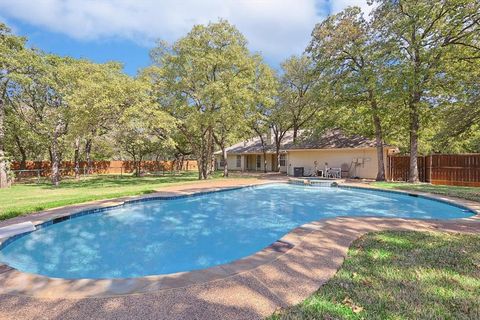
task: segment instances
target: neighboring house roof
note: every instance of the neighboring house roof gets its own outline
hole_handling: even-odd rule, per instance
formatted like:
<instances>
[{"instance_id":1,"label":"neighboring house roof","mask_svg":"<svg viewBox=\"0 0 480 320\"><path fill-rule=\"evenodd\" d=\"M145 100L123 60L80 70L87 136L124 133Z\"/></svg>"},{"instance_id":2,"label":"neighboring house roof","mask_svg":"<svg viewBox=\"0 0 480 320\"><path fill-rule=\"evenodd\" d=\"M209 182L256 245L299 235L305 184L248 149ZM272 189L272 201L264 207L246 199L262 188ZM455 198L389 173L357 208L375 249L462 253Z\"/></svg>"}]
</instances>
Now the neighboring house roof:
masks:
<instances>
[{"instance_id":1,"label":"neighboring house roof","mask_svg":"<svg viewBox=\"0 0 480 320\"><path fill-rule=\"evenodd\" d=\"M359 135L345 135L341 129L333 129L325 132L321 136L311 135L305 130L299 130L295 144L293 141L293 131L286 132L281 145L281 151L312 149L330 149L353 148L371 148L376 146L375 140L363 137ZM245 141L238 143L227 148L227 153L231 154L242 153L263 153L261 140L258 136ZM266 149L267 153L271 153L275 152L275 147L274 142L266 141Z\"/></svg>"}]
</instances>

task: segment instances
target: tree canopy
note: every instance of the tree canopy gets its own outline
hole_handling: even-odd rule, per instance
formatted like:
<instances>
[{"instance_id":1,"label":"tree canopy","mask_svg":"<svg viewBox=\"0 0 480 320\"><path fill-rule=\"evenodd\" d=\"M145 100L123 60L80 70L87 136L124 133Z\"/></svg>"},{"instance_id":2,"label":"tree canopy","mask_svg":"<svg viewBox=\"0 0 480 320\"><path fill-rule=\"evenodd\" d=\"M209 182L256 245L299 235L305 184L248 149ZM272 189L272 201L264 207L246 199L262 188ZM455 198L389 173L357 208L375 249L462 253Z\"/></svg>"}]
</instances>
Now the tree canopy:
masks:
<instances>
[{"instance_id":1,"label":"tree canopy","mask_svg":"<svg viewBox=\"0 0 480 320\"><path fill-rule=\"evenodd\" d=\"M96 63L88 60L48 54L29 47L27 39L14 35L5 24L0 23L0 187L7 187L11 181L10 160L20 161L20 169L25 169L28 160L51 160L52 185L60 184L62 160L73 160L77 178L80 172L80 161L86 161L89 172L93 159L131 159L135 164L135 174L141 174L140 160L192 157L198 161L200 179L206 179L214 169L214 152L222 156L224 176L228 176L227 146L256 135L262 143L265 158L267 146L275 146L278 160L281 144L288 131L293 131L294 144L301 130L315 134L329 128L340 128L346 132L376 138L379 181L385 179L383 145L391 143L410 156L410 181L418 181L417 155L433 152L480 152L480 3L474 0L402 1L372 0L372 13L366 17L358 7L350 7L321 21L313 27L310 43L302 54L287 58L276 71L264 62L261 54L250 52L246 38L236 27L225 20L196 25L184 36L171 44L161 41L151 51L152 64L134 76L125 75L119 62Z\"/></svg>"}]
</instances>

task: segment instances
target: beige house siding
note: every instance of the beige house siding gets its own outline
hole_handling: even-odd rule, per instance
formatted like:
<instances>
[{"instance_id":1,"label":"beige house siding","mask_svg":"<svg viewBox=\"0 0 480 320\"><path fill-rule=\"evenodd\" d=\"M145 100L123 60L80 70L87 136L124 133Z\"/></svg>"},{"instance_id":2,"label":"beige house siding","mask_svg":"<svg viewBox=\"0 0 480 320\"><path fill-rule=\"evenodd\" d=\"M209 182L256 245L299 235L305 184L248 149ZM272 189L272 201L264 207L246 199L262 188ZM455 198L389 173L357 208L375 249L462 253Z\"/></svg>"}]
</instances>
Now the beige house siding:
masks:
<instances>
[{"instance_id":1,"label":"beige house siding","mask_svg":"<svg viewBox=\"0 0 480 320\"><path fill-rule=\"evenodd\" d=\"M340 168L344 163L348 165L350 169L349 176L356 176L363 178L374 179L376 176L378 167L375 148L365 148L363 149L336 149L314 150L292 150L288 151L287 163L288 169L288 175L293 175L293 167L304 167L304 171L306 175L313 173L314 167L314 161L317 161L319 170L323 170L325 167L325 163L328 163L328 167L336 167ZM355 158L361 158L363 163L355 167L353 164ZM385 152L385 160L386 158L386 150Z\"/></svg>"},{"instance_id":2,"label":"beige house siding","mask_svg":"<svg viewBox=\"0 0 480 320\"><path fill-rule=\"evenodd\" d=\"M314 161L317 161L319 171L325 169L325 163L328 163L328 167L340 168L343 164L347 164L350 169L349 176L355 176L368 179L376 179L377 167L376 148L364 148L360 149L329 149L297 150L289 150L286 154L286 166L281 166L280 171L293 176L294 167L304 167L305 176L313 174L314 166ZM227 157L228 166L229 170L236 171L263 171L263 154L258 154L261 158L261 168L256 168L256 160L257 154L240 154L241 166L237 168L237 154L229 154ZM267 153L267 171L275 171L272 167L272 154ZM221 156L216 154L217 169L221 170L224 168L220 164ZM361 164L354 166L354 159L360 159ZM385 164L387 157L387 148L385 148Z\"/></svg>"},{"instance_id":3,"label":"beige house siding","mask_svg":"<svg viewBox=\"0 0 480 320\"><path fill-rule=\"evenodd\" d=\"M236 155L227 155L227 159L228 169L231 170L241 170L241 166L239 167L237 167L237 159ZM220 166L221 155L220 157L217 157L218 165L218 167L223 169L223 166Z\"/></svg>"}]
</instances>

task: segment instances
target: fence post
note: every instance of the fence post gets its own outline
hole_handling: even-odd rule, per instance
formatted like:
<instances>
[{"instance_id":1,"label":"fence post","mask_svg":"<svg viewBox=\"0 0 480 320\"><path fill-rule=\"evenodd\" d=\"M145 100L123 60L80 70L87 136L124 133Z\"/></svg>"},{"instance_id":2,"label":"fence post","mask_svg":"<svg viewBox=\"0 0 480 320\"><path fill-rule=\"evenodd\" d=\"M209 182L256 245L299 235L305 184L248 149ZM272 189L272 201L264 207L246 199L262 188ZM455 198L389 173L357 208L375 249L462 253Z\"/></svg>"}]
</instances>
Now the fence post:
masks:
<instances>
[{"instance_id":1,"label":"fence post","mask_svg":"<svg viewBox=\"0 0 480 320\"><path fill-rule=\"evenodd\" d=\"M430 155L429 166L430 166L428 170L429 171L428 176L428 182L432 183L432 175L433 159L433 155Z\"/></svg>"},{"instance_id":2,"label":"fence post","mask_svg":"<svg viewBox=\"0 0 480 320\"><path fill-rule=\"evenodd\" d=\"M423 181L421 182L426 182L426 156L421 157L423 158Z\"/></svg>"},{"instance_id":3,"label":"fence post","mask_svg":"<svg viewBox=\"0 0 480 320\"><path fill-rule=\"evenodd\" d=\"M40 184L40 169L37 169L37 184Z\"/></svg>"},{"instance_id":4,"label":"fence post","mask_svg":"<svg viewBox=\"0 0 480 320\"><path fill-rule=\"evenodd\" d=\"M391 156L387 155L387 181L391 181Z\"/></svg>"}]
</instances>

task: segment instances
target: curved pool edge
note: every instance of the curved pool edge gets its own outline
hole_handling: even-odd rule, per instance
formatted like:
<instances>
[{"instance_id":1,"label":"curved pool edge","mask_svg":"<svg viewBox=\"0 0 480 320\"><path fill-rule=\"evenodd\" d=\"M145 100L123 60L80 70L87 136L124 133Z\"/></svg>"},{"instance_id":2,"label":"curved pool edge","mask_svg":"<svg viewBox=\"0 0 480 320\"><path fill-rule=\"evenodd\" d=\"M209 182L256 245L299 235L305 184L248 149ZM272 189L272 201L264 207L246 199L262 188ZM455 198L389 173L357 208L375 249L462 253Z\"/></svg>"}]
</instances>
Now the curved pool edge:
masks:
<instances>
[{"instance_id":1,"label":"curved pool edge","mask_svg":"<svg viewBox=\"0 0 480 320\"><path fill-rule=\"evenodd\" d=\"M267 247L249 256L239 259L227 264L211 267L206 269L163 275L158 275L134 278L104 279L72 279L52 278L35 274L26 273L5 265L0 264L0 294L16 295L45 298L89 298L110 297L149 293L164 290L186 288L216 281L226 280L241 274L250 273L267 266L273 266L281 259L288 259L305 244L312 245L308 240L312 235L319 236L328 232L328 226L341 222L343 231L347 233L361 225L366 227L366 232L400 227L415 230L422 227L428 230L444 227L465 226L470 229L472 223L474 230L480 231L480 203L472 201L418 192L410 192L386 190L369 186L345 184L341 187L367 189L397 193L412 194L435 200L457 205L470 210L477 214L468 218L444 220L430 220L368 217L339 217L318 220L296 227L284 236ZM108 204L103 203L99 208L88 208L88 210L105 210L109 208L140 201L159 199L169 199L255 186L259 184L251 184L218 189L217 188L175 196L164 196L153 194L114 201L110 200ZM87 210L78 210L58 216L46 221L66 217L71 217ZM264 181L260 184L278 183L279 181ZM297 264L302 265L302 258L295 260Z\"/></svg>"}]
</instances>

